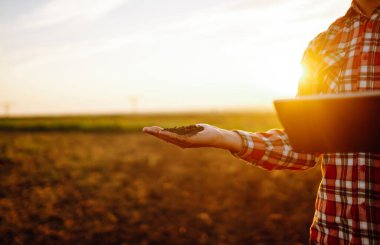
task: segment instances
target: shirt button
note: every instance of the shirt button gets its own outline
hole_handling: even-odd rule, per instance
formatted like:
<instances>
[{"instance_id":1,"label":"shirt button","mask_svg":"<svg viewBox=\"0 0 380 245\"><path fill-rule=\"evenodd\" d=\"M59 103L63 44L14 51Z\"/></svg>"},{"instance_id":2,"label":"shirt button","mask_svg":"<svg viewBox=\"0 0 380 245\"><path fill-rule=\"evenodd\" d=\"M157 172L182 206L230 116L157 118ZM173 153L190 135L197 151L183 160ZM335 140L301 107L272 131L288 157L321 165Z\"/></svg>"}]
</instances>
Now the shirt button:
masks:
<instances>
[{"instance_id":1,"label":"shirt button","mask_svg":"<svg viewBox=\"0 0 380 245\"><path fill-rule=\"evenodd\" d=\"M366 205L365 202L362 202L360 205L361 208L366 209Z\"/></svg>"},{"instance_id":2,"label":"shirt button","mask_svg":"<svg viewBox=\"0 0 380 245\"><path fill-rule=\"evenodd\" d=\"M361 165L360 168L361 171L364 172L366 171L366 166L365 165Z\"/></svg>"}]
</instances>

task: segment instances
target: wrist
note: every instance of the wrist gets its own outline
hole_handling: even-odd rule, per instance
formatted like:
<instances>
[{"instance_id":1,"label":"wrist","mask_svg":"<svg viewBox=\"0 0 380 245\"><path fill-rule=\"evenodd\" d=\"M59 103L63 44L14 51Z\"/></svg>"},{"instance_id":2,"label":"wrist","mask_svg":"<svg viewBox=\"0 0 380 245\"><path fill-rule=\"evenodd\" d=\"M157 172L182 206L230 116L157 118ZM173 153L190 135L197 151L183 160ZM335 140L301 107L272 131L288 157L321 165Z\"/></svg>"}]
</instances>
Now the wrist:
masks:
<instances>
[{"instance_id":1,"label":"wrist","mask_svg":"<svg viewBox=\"0 0 380 245\"><path fill-rule=\"evenodd\" d=\"M232 153L236 153L241 152L241 151L243 147L243 142L239 134L236 132L229 130L224 130L223 128L222 133L222 143L220 147L218 148L222 148L228 150Z\"/></svg>"}]
</instances>

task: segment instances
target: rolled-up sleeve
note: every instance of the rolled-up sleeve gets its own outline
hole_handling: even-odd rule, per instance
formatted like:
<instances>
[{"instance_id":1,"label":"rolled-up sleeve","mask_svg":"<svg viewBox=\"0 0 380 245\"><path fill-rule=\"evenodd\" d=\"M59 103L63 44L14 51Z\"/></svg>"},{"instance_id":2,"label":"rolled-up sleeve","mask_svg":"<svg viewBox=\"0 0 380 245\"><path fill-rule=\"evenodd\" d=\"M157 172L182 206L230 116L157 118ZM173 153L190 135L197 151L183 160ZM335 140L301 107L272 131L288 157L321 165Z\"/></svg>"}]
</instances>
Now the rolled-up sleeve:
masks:
<instances>
[{"instance_id":1,"label":"rolled-up sleeve","mask_svg":"<svg viewBox=\"0 0 380 245\"><path fill-rule=\"evenodd\" d=\"M283 130L277 129L273 129L266 132L255 132L255 133L239 130L235 130L244 141L244 150L238 153L233 154L234 156L259 167L269 170L281 169L298 170L305 170L311 168L317 163L318 155L314 154L298 153L293 151L288 139L287 135Z\"/></svg>"}]
</instances>

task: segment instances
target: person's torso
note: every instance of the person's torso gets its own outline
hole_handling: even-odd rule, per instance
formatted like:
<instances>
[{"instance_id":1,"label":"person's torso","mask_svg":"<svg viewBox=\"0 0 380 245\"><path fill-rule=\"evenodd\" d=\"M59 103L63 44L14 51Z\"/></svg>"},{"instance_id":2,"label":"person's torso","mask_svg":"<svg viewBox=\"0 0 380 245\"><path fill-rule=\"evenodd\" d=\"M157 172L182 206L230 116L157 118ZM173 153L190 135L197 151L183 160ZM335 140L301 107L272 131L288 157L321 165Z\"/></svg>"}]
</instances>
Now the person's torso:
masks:
<instances>
[{"instance_id":1,"label":"person's torso","mask_svg":"<svg viewBox=\"0 0 380 245\"><path fill-rule=\"evenodd\" d=\"M311 228L311 238L321 243L338 244L373 244L380 241L380 153L335 153L333 154L324 154L321 161L323 178L320 186L316 203L316 211L313 224ZM368 18L358 14L345 18L340 19L330 27L328 31L319 36L318 64L315 70L315 76L318 80L310 90L314 93L343 93L380 90L380 7Z\"/></svg>"}]
</instances>

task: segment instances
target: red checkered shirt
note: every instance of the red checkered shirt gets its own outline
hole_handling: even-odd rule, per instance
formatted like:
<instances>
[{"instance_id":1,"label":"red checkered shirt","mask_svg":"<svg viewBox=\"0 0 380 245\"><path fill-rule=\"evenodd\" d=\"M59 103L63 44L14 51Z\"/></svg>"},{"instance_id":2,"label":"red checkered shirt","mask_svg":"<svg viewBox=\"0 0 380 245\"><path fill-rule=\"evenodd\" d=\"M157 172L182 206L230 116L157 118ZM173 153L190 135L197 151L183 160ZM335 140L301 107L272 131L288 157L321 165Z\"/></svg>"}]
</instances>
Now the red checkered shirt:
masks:
<instances>
[{"instance_id":1,"label":"red checkered shirt","mask_svg":"<svg viewBox=\"0 0 380 245\"><path fill-rule=\"evenodd\" d=\"M317 162L321 162L322 174L322 179L317 195L314 218L310 230L310 240L318 244L380 244L380 153L356 152L350 153L316 154L305 154L294 152L284 131L275 129L265 132L258 132L254 133L238 130L237 131L245 142L243 151L234 155L255 165L269 170L280 169L303 170L313 167ZM337 20L324 32L311 41L304 55L302 63L306 71L300 80L298 95L302 95L380 90L380 6L369 16L365 16L356 5L354 1L346 14Z\"/></svg>"}]
</instances>

